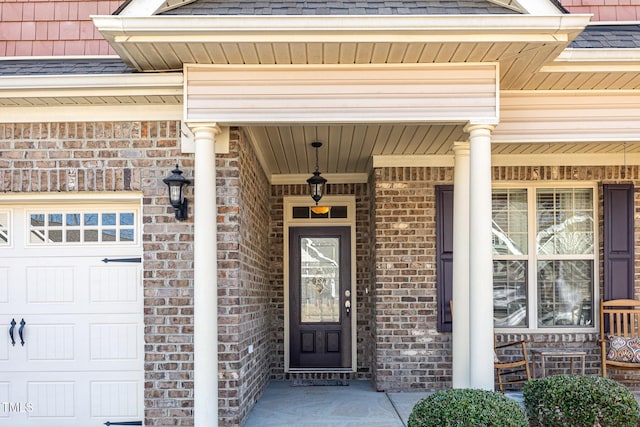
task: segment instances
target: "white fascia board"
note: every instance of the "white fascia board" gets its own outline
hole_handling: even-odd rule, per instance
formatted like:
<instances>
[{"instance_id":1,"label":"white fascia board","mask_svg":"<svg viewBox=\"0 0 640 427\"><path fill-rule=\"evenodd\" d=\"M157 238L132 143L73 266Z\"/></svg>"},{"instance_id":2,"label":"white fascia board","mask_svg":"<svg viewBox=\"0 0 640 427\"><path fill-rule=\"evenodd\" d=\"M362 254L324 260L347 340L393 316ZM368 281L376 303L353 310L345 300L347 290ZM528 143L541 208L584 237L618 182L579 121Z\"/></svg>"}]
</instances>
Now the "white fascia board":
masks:
<instances>
[{"instance_id":1,"label":"white fascia board","mask_svg":"<svg viewBox=\"0 0 640 427\"><path fill-rule=\"evenodd\" d=\"M115 88L131 90L143 88L147 89L154 88L165 90L178 88L182 92L184 79L182 73L162 73L150 74L85 75L60 75L8 76L0 77L0 91L42 90L55 89L87 89L96 88L111 89Z\"/></svg>"},{"instance_id":2,"label":"white fascia board","mask_svg":"<svg viewBox=\"0 0 640 427\"><path fill-rule=\"evenodd\" d=\"M541 68L541 72L597 72L627 72L640 71L640 49L635 48L621 49L580 49L570 48L565 50L550 64L546 65Z\"/></svg>"},{"instance_id":3,"label":"white fascia board","mask_svg":"<svg viewBox=\"0 0 640 427\"><path fill-rule=\"evenodd\" d=\"M603 166L634 165L640 165L640 153L627 153L625 157L622 153L566 153L540 154L531 153L527 154L496 154L491 156L491 166ZM373 168L392 167L454 167L454 154L450 155L420 156L404 156L400 155L380 156L374 156Z\"/></svg>"},{"instance_id":4,"label":"white fascia board","mask_svg":"<svg viewBox=\"0 0 640 427\"><path fill-rule=\"evenodd\" d=\"M323 16L278 15L268 16L161 16L147 17L91 16L95 25L105 38L115 43L176 42L182 43L195 42L325 42L339 41L350 42L393 41L405 42L416 41L468 41L472 35L474 41L533 41L568 42L584 30L592 15L577 14L552 16L509 15L397 15L343 16L339 15Z\"/></svg>"},{"instance_id":5,"label":"white fascia board","mask_svg":"<svg viewBox=\"0 0 640 427\"><path fill-rule=\"evenodd\" d=\"M152 121L173 120L180 121L183 117L182 105L136 105L124 104L122 105L82 105L60 106L8 107L0 107L0 123L62 122L94 122L117 121Z\"/></svg>"}]
</instances>

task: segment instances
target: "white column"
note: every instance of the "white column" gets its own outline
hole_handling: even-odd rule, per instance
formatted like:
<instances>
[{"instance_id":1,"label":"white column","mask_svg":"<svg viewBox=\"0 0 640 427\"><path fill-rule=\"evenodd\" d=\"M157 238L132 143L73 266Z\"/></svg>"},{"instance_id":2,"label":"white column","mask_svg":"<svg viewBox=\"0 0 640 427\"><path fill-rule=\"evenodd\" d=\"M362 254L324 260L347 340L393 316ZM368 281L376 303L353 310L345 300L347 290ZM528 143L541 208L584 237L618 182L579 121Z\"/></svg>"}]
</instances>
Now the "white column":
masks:
<instances>
[{"instance_id":1,"label":"white column","mask_svg":"<svg viewBox=\"0 0 640 427\"><path fill-rule=\"evenodd\" d=\"M453 287L452 294L453 302L452 363L452 388L470 388L470 360L469 283L469 187L470 183L469 158L469 142L454 142L454 192L453 215Z\"/></svg>"},{"instance_id":2,"label":"white column","mask_svg":"<svg viewBox=\"0 0 640 427\"><path fill-rule=\"evenodd\" d=\"M215 136L221 131L215 123L199 125L192 127L195 142L194 193L194 357L194 427L216 427L218 423L218 356L217 347L218 343L217 300L217 216L216 193Z\"/></svg>"},{"instance_id":3,"label":"white column","mask_svg":"<svg viewBox=\"0 0 640 427\"><path fill-rule=\"evenodd\" d=\"M470 136L470 189L469 256L470 304L469 310L470 332L470 384L472 388L494 390L493 307L493 294L491 218L492 214L491 197L491 132L494 126L470 124L465 127Z\"/></svg>"}]
</instances>

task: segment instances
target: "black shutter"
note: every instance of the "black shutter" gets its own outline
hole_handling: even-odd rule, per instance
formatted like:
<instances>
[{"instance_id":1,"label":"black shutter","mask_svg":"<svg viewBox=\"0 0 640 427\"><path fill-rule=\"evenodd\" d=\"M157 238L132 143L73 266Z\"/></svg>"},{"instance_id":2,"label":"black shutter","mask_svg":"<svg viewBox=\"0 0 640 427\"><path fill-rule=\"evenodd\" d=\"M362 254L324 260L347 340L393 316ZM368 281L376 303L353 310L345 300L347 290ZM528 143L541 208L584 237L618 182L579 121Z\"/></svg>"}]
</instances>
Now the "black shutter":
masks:
<instances>
[{"instance_id":1,"label":"black shutter","mask_svg":"<svg viewBox=\"0 0 640 427\"><path fill-rule=\"evenodd\" d=\"M604 206L604 300L634 298L634 189L632 184L610 184L603 186Z\"/></svg>"},{"instance_id":2,"label":"black shutter","mask_svg":"<svg viewBox=\"0 0 640 427\"><path fill-rule=\"evenodd\" d=\"M453 185L443 185L441 186L436 186L436 251L437 297L438 317L437 330L440 332L452 332L452 323L450 303L452 299L453 245Z\"/></svg>"}]
</instances>

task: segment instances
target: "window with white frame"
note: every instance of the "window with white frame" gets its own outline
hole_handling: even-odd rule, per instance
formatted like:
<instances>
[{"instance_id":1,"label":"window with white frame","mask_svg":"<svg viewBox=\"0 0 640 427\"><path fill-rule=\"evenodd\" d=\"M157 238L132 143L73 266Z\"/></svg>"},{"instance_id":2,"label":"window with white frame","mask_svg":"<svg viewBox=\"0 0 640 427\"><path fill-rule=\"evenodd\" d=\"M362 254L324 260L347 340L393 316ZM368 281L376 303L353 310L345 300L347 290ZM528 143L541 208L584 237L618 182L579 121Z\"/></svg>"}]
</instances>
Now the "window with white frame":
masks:
<instances>
[{"instance_id":1,"label":"window with white frame","mask_svg":"<svg viewBox=\"0 0 640 427\"><path fill-rule=\"evenodd\" d=\"M593 326L597 250L596 245L594 187L557 188L533 187L494 188L492 194L492 218L494 294L494 325L499 328L572 328Z\"/></svg>"},{"instance_id":2,"label":"window with white frame","mask_svg":"<svg viewBox=\"0 0 640 427\"><path fill-rule=\"evenodd\" d=\"M136 243L136 213L131 210L115 210L101 211L96 209L89 211L65 211L61 210L49 211L29 212L29 222L28 226L29 244L34 245L62 245L83 243L84 244L131 244Z\"/></svg>"}]
</instances>

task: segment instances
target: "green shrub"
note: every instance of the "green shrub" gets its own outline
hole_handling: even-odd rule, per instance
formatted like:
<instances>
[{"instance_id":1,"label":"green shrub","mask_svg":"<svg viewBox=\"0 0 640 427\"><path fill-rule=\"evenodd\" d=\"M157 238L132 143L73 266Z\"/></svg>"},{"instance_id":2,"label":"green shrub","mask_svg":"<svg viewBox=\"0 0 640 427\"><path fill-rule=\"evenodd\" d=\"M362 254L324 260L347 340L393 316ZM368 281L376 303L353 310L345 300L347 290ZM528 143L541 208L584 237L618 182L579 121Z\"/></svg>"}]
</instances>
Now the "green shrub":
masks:
<instances>
[{"instance_id":1,"label":"green shrub","mask_svg":"<svg viewBox=\"0 0 640 427\"><path fill-rule=\"evenodd\" d=\"M640 421L640 411L637 403L632 393L624 386L612 380L596 376L572 375L558 375L529 381L524 385L523 394L526 411L532 426L554 427L558 426L579 427L591 427L595 426L608 427L635 427Z\"/></svg>"},{"instance_id":2,"label":"green shrub","mask_svg":"<svg viewBox=\"0 0 640 427\"><path fill-rule=\"evenodd\" d=\"M528 422L524 410L517 402L497 392L473 389L455 389L439 391L421 400L414 406L408 421L408 427L450 427L454 426L477 427L528 427Z\"/></svg>"}]
</instances>

